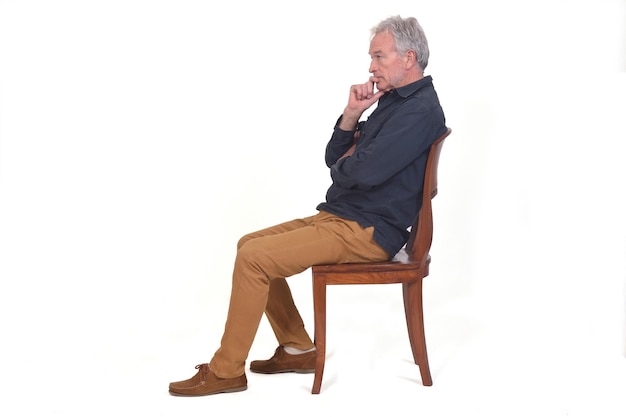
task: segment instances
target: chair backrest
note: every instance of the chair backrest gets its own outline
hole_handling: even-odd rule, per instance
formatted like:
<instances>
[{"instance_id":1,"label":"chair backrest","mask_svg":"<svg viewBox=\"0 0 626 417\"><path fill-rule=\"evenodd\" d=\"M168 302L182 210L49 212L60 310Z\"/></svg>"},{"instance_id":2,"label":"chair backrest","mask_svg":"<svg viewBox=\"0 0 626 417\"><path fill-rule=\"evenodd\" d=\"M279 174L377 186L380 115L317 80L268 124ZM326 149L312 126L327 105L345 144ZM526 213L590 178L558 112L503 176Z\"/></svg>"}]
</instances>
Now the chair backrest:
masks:
<instances>
[{"instance_id":1,"label":"chair backrest","mask_svg":"<svg viewBox=\"0 0 626 417\"><path fill-rule=\"evenodd\" d=\"M424 266L428 261L429 253L432 242L433 232L432 199L437 195L437 178L439 159L444 140L450 135L451 129L447 128L446 132L433 143L430 148L425 170L424 183L422 197L422 206L411 228L410 236L405 249L409 258L413 262L421 262Z\"/></svg>"}]
</instances>

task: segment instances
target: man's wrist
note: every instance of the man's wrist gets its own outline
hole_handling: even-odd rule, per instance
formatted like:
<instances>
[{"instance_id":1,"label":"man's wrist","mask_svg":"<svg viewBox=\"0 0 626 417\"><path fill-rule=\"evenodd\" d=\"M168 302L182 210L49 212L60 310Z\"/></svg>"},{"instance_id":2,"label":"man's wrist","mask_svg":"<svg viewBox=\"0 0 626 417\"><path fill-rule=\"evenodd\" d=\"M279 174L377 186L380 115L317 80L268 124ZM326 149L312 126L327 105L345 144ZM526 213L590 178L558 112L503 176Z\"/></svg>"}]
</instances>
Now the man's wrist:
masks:
<instances>
[{"instance_id":1,"label":"man's wrist","mask_svg":"<svg viewBox=\"0 0 626 417\"><path fill-rule=\"evenodd\" d=\"M345 110L338 126L341 129L347 131L354 131L356 128L361 114L356 115L346 111Z\"/></svg>"}]
</instances>

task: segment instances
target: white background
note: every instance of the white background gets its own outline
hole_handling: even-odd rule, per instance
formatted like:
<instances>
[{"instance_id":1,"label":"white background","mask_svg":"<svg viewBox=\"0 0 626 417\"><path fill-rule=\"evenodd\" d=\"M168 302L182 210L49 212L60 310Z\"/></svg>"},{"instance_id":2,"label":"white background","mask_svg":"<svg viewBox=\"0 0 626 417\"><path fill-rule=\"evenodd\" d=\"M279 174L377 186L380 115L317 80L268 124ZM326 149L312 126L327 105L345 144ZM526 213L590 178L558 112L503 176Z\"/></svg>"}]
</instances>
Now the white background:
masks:
<instances>
[{"instance_id":1,"label":"white background","mask_svg":"<svg viewBox=\"0 0 626 417\"><path fill-rule=\"evenodd\" d=\"M233 414L288 415L336 415L341 408L354 414L409 413L432 416L624 416L626 412L626 250L623 148L626 130L626 2L622 0L434 1L348 1L326 2L146 0L70 1L0 0L0 415L167 416ZM426 331L434 386L422 387L417 368L411 364L398 287L332 288L330 293L327 367L321 395L309 395L313 375L248 376L250 389L242 393L199 398L170 397L166 384L192 376L195 364L208 361L219 344L227 306L235 244L243 233L314 213L330 182L322 152L346 100L349 85L367 80L369 28L382 19L395 14L418 17L432 46L429 68L453 133L445 145L440 164L440 193L435 202L435 237L431 275L425 282ZM289 280L308 328L312 332L309 271ZM264 320L249 359L269 358L277 342Z\"/></svg>"}]
</instances>

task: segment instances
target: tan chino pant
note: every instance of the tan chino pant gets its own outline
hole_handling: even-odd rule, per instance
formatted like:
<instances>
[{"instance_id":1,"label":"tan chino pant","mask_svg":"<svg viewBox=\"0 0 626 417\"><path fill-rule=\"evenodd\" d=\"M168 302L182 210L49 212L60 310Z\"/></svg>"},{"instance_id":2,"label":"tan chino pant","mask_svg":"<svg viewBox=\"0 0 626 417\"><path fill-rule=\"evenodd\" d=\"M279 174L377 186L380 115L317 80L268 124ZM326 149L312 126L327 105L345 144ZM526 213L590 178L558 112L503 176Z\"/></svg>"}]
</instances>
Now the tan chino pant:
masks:
<instances>
[{"instance_id":1,"label":"tan chino pant","mask_svg":"<svg viewBox=\"0 0 626 417\"><path fill-rule=\"evenodd\" d=\"M210 367L217 376L223 378L234 378L245 373L245 363L264 311L280 345L309 350L314 345L304 326L303 321L294 303L286 278L304 271L313 265L320 264L387 260L391 256L373 241L373 227L363 228L356 222L343 219L325 212L320 212L316 215L284 223L246 235L239 242L233 273L230 305L221 344L210 362Z\"/></svg>"}]
</instances>

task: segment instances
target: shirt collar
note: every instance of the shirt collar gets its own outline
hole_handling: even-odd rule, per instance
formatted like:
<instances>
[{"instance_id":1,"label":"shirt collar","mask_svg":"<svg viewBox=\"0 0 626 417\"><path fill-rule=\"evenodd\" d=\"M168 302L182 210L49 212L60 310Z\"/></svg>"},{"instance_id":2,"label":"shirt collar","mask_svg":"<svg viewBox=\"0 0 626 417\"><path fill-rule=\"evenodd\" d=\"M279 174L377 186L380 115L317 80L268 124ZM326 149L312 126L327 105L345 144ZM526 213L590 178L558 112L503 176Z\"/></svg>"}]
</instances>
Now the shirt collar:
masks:
<instances>
[{"instance_id":1,"label":"shirt collar","mask_svg":"<svg viewBox=\"0 0 626 417\"><path fill-rule=\"evenodd\" d=\"M424 87L432 85L432 76L428 75L414 82L398 88L395 90L399 96L405 98L411 95L419 90Z\"/></svg>"}]
</instances>

